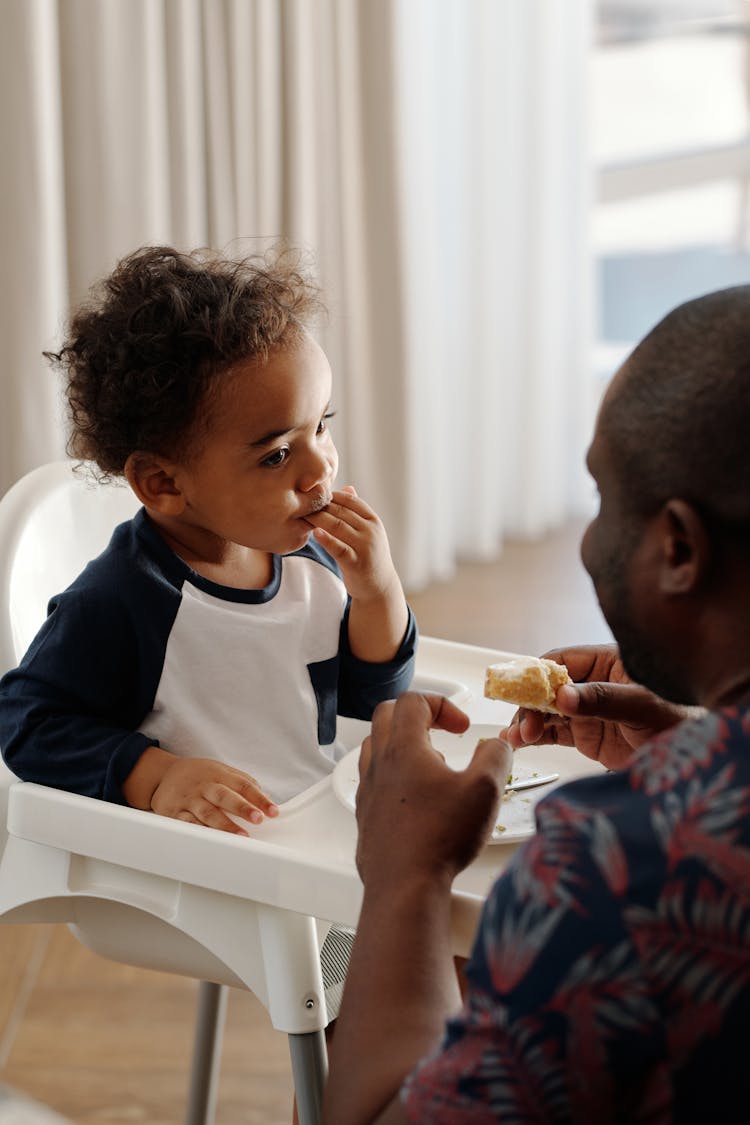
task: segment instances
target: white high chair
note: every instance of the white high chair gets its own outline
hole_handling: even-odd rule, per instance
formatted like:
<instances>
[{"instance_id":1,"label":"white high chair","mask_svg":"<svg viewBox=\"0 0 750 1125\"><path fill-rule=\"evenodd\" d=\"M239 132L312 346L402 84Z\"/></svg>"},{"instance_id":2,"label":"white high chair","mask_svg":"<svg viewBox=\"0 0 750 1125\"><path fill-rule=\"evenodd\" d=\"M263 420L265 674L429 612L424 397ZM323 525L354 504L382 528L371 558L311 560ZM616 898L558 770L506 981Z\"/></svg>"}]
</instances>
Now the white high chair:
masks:
<instances>
[{"instance_id":1,"label":"white high chair","mask_svg":"<svg viewBox=\"0 0 750 1125\"><path fill-rule=\"evenodd\" d=\"M201 981L186 1125L207 1125L213 1120L226 986L248 988L266 1005L273 1027L288 1034L300 1125L318 1122L327 1062L323 1030L327 1021L318 947L327 927L309 916L275 907L273 877L264 869L263 844L248 848L239 837L17 780L0 761L0 923L66 922L83 945L112 960L193 977ZM25 475L0 501L0 674L17 664L44 619L49 597L67 586L88 561L104 548L115 525L133 514L139 505L127 486L93 484L67 461L49 463Z\"/></svg>"}]
</instances>

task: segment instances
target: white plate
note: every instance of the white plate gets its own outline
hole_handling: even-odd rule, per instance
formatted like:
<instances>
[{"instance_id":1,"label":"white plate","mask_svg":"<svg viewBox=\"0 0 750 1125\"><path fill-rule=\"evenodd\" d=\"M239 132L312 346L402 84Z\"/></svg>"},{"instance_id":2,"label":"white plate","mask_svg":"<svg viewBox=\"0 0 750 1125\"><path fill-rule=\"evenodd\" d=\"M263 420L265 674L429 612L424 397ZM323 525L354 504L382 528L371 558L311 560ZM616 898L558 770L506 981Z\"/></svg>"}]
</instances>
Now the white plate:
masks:
<instances>
[{"instance_id":1,"label":"white plate","mask_svg":"<svg viewBox=\"0 0 750 1125\"><path fill-rule=\"evenodd\" d=\"M416 692L433 692L445 696L458 705L467 702L471 697L471 692L467 685L460 681L450 678L431 675L417 672L415 676L409 690Z\"/></svg>"},{"instance_id":2,"label":"white plate","mask_svg":"<svg viewBox=\"0 0 750 1125\"><path fill-rule=\"evenodd\" d=\"M518 792L508 791L501 802L497 826L488 842L501 844L522 841L535 833L534 808L537 801L550 792L557 781ZM464 769L479 739L497 736L499 728L488 724L474 724L461 736L438 730L431 731L432 745L445 756L446 763L454 769ZM555 747L524 747L514 753L512 775L514 781L532 780L535 775L543 776L555 771ZM332 775L333 791L344 806L354 811L359 780L358 766L360 747L356 747L337 763Z\"/></svg>"}]
</instances>

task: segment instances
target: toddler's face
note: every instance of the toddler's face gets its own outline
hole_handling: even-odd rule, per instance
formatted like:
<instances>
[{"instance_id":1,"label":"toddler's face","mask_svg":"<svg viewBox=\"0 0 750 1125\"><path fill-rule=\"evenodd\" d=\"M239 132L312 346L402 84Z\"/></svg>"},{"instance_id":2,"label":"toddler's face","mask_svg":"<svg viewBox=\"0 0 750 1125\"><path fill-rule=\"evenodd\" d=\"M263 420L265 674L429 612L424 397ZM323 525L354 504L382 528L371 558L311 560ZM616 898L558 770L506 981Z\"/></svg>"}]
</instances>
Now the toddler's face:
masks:
<instances>
[{"instance_id":1,"label":"toddler's face","mask_svg":"<svg viewBox=\"0 0 750 1125\"><path fill-rule=\"evenodd\" d=\"M313 531L305 517L329 503L339 459L328 428L332 380L330 367L323 351L309 335L295 349L275 352L264 366L251 362L237 364L227 382L219 388L209 407L209 431L199 438L199 451L182 467L181 486L187 502L181 519L190 525L225 540L263 551L285 554L304 546Z\"/></svg>"}]
</instances>

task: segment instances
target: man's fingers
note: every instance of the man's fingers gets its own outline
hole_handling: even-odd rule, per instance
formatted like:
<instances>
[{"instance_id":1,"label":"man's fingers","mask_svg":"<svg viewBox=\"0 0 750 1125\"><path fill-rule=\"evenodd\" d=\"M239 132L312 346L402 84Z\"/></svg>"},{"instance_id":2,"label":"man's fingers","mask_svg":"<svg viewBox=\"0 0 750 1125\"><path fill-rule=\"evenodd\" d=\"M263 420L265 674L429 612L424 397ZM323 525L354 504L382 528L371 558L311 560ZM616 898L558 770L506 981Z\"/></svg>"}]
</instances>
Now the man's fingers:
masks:
<instances>
[{"instance_id":1,"label":"man's fingers","mask_svg":"<svg viewBox=\"0 0 750 1125\"><path fill-rule=\"evenodd\" d=\"M430 728L445 730L452 733L463 733L471 724L467 714L445 697L434 693L405 692L397 700L380 703L374 713L372 723L372 736L377 747L389 736L400 745L418 741L423 744L425 738L417 739L420 732L423 736Z\"/></svg>"},{"instance_id":2,"label":"man's fingers","mask_svg":"<svg viewBox=\"0 0 750 1125\"><path fill-rule=\"evenodd\" d=\"M369 734L364 740L361 746L358 765L360 779L366 775L369 769L371 758L371 752L372 740Z\"/></svg>"},{"instance_id":3,"label":"man's fingers","mask_svg":"<svg viewBox=\"0 0 750 1125\"><path fill-rule=\"evenodd\" d=\"M386 739L389 733L393 717L393 713L396 705L394 700L389 700L379 704L374 711L371 723L371 736L380 744Z\"/></svg>"},{"instance_id":4,"label":"man's fingers","mask_svg":"<svg viewBox=\"0 0 750 1125\"><path fill-rule=\"evenodd\" d=\"M359 758L359 771L360 779L365 776L375 755L390 752L401 753L425 749L429 741L429 729L440 729L459 734L467 730L470 725L470 718L464 712L444 696L432 693L406 692L396 699L378 704L373 715L370 735L363 741Z\"/></svg>"},{"instance_id":5,"label":"man's fingers","mask_svg":"<svg viewBox=\"0 0 750 1125\"><path fill-rule=\"evenodd\" d=\"M641 726L649 725L651 719L659 717L664 710L664 704L643 687L632 684L614 684L603 682L594 682L585 684L566 685L558 690L556 701L559 711L572 718L584 716L623 723L631 723Z\"/></svg>"},{"instance_id":6,"label":"man's fingers","mask_svg":"<svg viewBox=\"0 0 750 1125\"><path fill-rule=\"evenodd\" d=\"M414 747L424 745L426 732L430 725L433 713L439 713L441 697L436 697L433 703L428 697L406 692L396 700L384 701L377 706L372 717L370 735L365 739L360 753L359 766L360 778L366 773L374 756L395 749L399 753L402 747L408 751Z\"/></svg>"},{"instance_id":7,"label":"man's fingers","mask_svg":"<svg viewBox=\"0 0 750 1125\"><path fill-rule=\"evenodd\" d=\"M448 817L453 822L454 838L453 852L450 858L454 871L460 870L470 862L491 834L510 769L512 754L510 747L498 738L480 740L467 767L452 778L449 793L452 804Z\"/></svg>"},{"instance_id":8,"label":"man's fingers","mask_svg":"<svg viewBox=\"0 0 750 1125\"><path fill-rule=\"evenodd\" d=\"M431 694L426 694L421 697L427 699L432 715L431 726L436 729L441 729L453 733L463 733L470 727L470 718L466 713L448 698Z\"/></svg>"},{"instance_id":9,"label":"man's fingers","mask_svg":"<svg viewBox=\"0 0 750 1125\"><path fill-rule=\"evenodd\" d=\"M517 749L525 745L534 745L543 738L545 731L545 719L541 712L519 709L513 717L508 727L500 733L501 737L509 742L513 748Z\"/></svg>"},{"instance_id":10,"label":"man's fingers","mask_svg":"<svg viewBox=\"0 0 750 1125\"><path fill-rule=\"evenodd\" d=\"M506 741L498 737L482 739L478 743L471 760L466 770L467 775L476 778L485 776L493 780L497 788L498 796L504 789L511 767L513 754L511 748Z\"/></svg>"},{"instance_id":11,"label":"man's fingers","mask_svg":"<svg viewBox=\"0 0 750 1125\"><path fill-rule=\"evenodd\" d=\"M553 660L566 667L572 679L577 682L609 681L612 666L619 661L619 652L616 644L605 644L601 645L583 645L570 648L559 648L543 653L544 658Z\"/></svg>"},{"instance_id":12,"label":"man's fingers","mask_svg":"<svg viewBox=\"0 0 750 1125\"><path fill-rule=\"evenodd\" d=\"M470 720L467 714L446 697L435 693L424 693L406 692L397 700L394 710L393 721L397 726L409 725L420 720L429 728L440 729L453 733L463 733L470 725Z\"/></svg>"}]
</instances>

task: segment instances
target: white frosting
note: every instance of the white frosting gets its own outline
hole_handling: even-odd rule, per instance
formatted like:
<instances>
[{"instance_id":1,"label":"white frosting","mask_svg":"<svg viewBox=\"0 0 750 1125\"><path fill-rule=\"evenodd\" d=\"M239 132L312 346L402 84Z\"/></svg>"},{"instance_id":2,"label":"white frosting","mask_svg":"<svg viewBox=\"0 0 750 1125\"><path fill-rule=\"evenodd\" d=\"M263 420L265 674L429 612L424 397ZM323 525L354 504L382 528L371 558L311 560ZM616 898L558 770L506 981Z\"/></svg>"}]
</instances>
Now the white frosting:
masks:
<instances>
[{"instance_id":1,"label":"white frosting","mask_svg":"<svg viewBox=\"0 0 750 1125\"><path fill-rule=\"evenodd\" d=\"M540 658L529 656L521 656L498 663L489 666L489 671L501 675L509 675L514 677L525 672L530 668L537 667L541 670L546 671L545 666Z\"/></svg>"}]
</instances>

